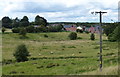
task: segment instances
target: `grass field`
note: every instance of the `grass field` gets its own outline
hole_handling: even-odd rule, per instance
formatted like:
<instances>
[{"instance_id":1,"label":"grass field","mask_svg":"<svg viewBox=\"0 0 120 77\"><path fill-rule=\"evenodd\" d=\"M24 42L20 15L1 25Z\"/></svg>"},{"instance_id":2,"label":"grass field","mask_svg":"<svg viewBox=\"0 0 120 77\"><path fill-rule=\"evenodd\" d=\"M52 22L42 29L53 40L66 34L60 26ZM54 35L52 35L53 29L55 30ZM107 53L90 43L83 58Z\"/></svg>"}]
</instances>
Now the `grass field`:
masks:
<instances>
[{"instance_id":1,"label":"grass field","mask_svg":"<svg viewBox=\"0 0 120 77\"><path fill-rule=\"evenodd\" d=\"M117 74L117 70L118 71L116 68L118 63L117 59L118 59L117 43L115 42L108 42L106 36L103 35L103 69L109 71L110 69L114 71L116 73L98 73L99 65L99 34L94 35L96 36L96 37L95 41L91 41L90 38L90 34L82 33L77 33L78 37L81 37L82 39L73 40L69 40L68 36L70 32L65 32L47 33L27 33L27 38L25 39L21 39L19 38L19 34L15 33L11 33L9 32L2 35L3 42L2 40L2 57L3 61L10 61L10 64L3 64L3 74L6 75L75 75L88 74L86 75L93 74ZM29 58L29 61L23 62L18 63L14 61L15 59L13 56L13 52L14 52L17 45L22 44L20 43L24 43L27 47L31 55ZM44 37L45 34L49 36L48 37ZM52 55L51 53L52 51Z\"/></svg>"}]
</instances>

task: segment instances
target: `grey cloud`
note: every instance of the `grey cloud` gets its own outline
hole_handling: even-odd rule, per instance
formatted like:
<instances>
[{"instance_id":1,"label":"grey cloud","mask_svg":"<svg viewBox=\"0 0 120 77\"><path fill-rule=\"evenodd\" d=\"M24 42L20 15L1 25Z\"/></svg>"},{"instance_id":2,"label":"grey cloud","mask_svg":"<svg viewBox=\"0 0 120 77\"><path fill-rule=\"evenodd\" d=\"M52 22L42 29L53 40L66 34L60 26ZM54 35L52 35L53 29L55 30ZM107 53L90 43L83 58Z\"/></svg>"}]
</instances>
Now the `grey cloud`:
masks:
<instances>
[{"instance_id":1,"label":"grey cloud","mask_svg":"<svg viewBox=\"0 0 120 77\"><path fill-rule=\"evenodd\" d=\"M35 2L24 2L23 5L23 9L16 9L13 11L17 12L21 12L34 13L47 12L57 12L68 11L73 9L77 7L76 6L74 7L67 7L66 5L60 4L46 4L48 3L44 4Z\"/></svg>"}]
</instances>

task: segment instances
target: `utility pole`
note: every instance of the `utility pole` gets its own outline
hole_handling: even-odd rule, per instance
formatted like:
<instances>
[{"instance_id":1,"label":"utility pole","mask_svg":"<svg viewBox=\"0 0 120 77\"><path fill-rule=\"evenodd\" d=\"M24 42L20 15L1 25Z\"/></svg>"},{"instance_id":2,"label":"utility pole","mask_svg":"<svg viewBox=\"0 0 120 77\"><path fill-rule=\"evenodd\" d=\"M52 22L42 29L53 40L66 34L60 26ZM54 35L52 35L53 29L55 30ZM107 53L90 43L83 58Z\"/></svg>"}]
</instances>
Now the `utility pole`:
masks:
<instances>
[{"instance_id":1,"label":"utility pole","mask_svg":"<svg viewBox=\"0 0 120 77\"><path fill-rule=\"evenodd\" d=\"M108 12L104 12L100 11L101 12L96 12L94 13L99 13L100 15L100 22L99 26L100 36L100 59L99 57L100 63L100 71L102 71L102 14L106 13Z\"/></svg>"}]
</instances>

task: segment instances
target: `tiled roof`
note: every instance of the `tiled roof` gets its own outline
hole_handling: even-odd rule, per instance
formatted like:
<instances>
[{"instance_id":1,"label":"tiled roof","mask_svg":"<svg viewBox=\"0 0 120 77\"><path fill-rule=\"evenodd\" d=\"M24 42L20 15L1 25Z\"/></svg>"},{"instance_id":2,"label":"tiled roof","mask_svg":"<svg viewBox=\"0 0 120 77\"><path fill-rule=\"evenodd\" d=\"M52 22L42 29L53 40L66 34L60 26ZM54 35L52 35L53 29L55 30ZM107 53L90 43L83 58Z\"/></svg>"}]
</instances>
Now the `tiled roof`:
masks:
<instances>
[{"instance_id":1,"label":"tiled roof","mask_svg":"<svg viewBox=\"0 0 120 77\"><path fill-rule=\"evenodd\" d=\"M77 28L75 27L69 27L71 28L66 28L65 27L66 31L71 31L75 32Z\"/></svg>"}]
</instances>

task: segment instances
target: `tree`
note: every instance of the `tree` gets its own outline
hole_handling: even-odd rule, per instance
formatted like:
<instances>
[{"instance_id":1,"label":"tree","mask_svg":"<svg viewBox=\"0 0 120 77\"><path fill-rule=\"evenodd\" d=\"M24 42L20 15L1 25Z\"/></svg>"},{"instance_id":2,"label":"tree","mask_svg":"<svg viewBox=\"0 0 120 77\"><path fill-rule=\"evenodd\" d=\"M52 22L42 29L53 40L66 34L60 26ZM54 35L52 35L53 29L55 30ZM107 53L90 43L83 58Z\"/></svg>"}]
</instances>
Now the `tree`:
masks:
<instances>
[{"instance_id":1,"label":"tree","mask_svg":"<svg viewBox=\"0 0 120 77\"><path fill-rule=\"evenodd\" d=\"M11 26L12 22L12 21L8 16L7 18L6 16L2 18L2 27L8 28L12 28L12 24Z\"/></svg>"},{"instance_id":2,"label":"tree","mask_svg":"<svg viewBox=\"0 0 120 77\"><path fill-rule=\"evenodd\" d=\"M16 58L17 62L23 62L28 60L28 58L26 57L30 56L28 51L25 45L26 44L20 44L22 45L18 45L14 53L13 54L14 57Z\"/></svg>"},{"instance_id":3,"label":"tree","mask_svg":"<svg viewBox=\"0 0 120 77\"><path fill-rule=\"evenodd\" d=\"M114 33L109 34L108 39L108 40L112 42L119 41L120 41L120 26L117 26L113 32Z\"/></svg>"},{"instance_id":4,"label":"tree","mask_svg":"<svg viewBox=\"0 0 120 77\"><path fill-rule=\"evenodd\" d=\"M41 17L38 15L35 17L35 24L38 25L42 25L46 27L47 25L47 20L45 18Z\"/></svg>"},{"instance_id":5,"label":"tree","mask_svg":"<svg viewBox=\"0 0 120 77\"><path fill-rule=\"evenodd\" d=\"M35 31L35 30L34 26L28 26L27 28L26 26L26 31L29 33L34 33Z\"/></svg>"},{"instance_id":6,"label":"tree","mask_svg":"<svg viewBox=\"0 0 120 77\"><path fill-rule=\"evenodd\" d=\"M95 36L93 32L90 37L91 40L95 40Z\"/></svg>"},{"instance_id":7,"label":"tree","mask_svg":"<svg viewBox=\"0 0 120 77\"><path fill-rule=\"evenodd\" d=\"M16 17L13 21L12 25L15 29L16 28L20 26L20 20Z\"/></svg>"},{"instance_id":8,"label":"tree","mask_svg":"<svg viewBox=\"0 0 120 77\"><path fill-rule=\"evenodd\" d=\"M19 34L23 36L24 38L26 36L26 32L27 33L25 28L21 28Z\"/></svg>"},{"instance_id":9,"label":"tree","mask_svg":"<svg viewBox=\"0 0 120 77\"><path fill-rule=\"evenodd\" d=\"M103 25L104 32L107 36L113 32L116 27L117 27L118 23L112 23L108 24L104 26Z\"/></svg>"},{"instance_id":10,"label":"tree","mask_svg":"<svg viewBox=\"0 0 120 77\"><path fill-rule=\"evenodd\" d=\"M120 42L120 26L117 26L114 31L113 33L113 37L115 40Z\"/></svg>"},{"instance_id":11,"label":"tree","mask_svg":"<svg viewBox=\"0 0 120 77\"><path fill-rule=\"evenodd\" d=\"M25 16L21 19L20 23L20 27L25 27L29 26L29 20L27 16Z\"/></svg>"},{"instance_id":12,"label":"tree","mask_svg":"<svg viewBox=\"0 0 120 77\"><path fill-rule=\"evenodd\" d=\"M71 32L68 37L72 40L78 39L77 38L77 33L73 32Z\"/></svg>"},{"instance_id":13,"label":"tree","mask_svg":"<svg viewBox=\"0 0 120 77\"><path fill-rule=\"evenodd\" d=\"M15 33L19 33L21 28L12 28L12 32Z\"/></svg>"},{"instance_id":14,"label":"tree","mask_svg":"<svg viewBox=\"0 0 120 77\"><path fill-rule=\"evenodd\" d=\"M3 34L6 30L3 26L2 28L2 32Z\"/></svg>"},{"instance_id":15,"label":"tree","mask_svg":"<svg viewBox=\"0 0 120 77\"><path fill-rule=\"evenodd\" d=\"M58 32L62 31L63 26L62 25L58 25L56 26L49 26L48 30L50 31L48 32Z\"/></svg>"}]
</instances>

